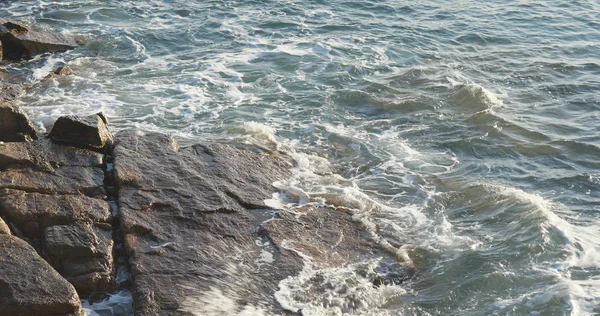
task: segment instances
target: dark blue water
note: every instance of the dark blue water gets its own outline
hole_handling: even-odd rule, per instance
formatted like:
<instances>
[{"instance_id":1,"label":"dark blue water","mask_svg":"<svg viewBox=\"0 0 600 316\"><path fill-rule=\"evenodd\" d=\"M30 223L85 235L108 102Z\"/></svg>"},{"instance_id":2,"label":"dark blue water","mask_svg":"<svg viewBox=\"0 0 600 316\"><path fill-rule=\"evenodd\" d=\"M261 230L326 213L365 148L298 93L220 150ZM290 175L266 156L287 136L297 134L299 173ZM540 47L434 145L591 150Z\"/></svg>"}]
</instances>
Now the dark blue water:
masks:
<instances>
[{"instance_id":1,"label":"dark blue water","mask_svg":"<svg viewBox=\"0 0 600 316\"><path fill-rule=\"evenodd\" d=\"M67 63L75 73L74 77L52 79L30 90L22 103L41 130L48 129L56 117L69 113L86 114L105 111L115 129L134 127L173 133L184 145L206 139L236 139L286 151L298 161L293 178L276 184L283 194L267 203L286 210L308 202L352 208L356 218L386 243L405 246L394 250L412 260L418 271L413 279L399 286L369 288L351 266L331 271L308 266L303 273L280 284L279 301L290 309L301 308L306 315L600 315L600 78L600 4L595 1L360 1L17 1L0 1L0 16L82 38L88 43L85 48L19 65L3 65L7 70L26 74L32 81L44 77L57 63ZM302 285L314 273L325 273L333 283L350 286L364 304L354 308L344 304L349 298L334 291L328 294L342 303L332 308ZM234 293L219 293L225 297L236 297Z\"/></svg>"}]
</instances>

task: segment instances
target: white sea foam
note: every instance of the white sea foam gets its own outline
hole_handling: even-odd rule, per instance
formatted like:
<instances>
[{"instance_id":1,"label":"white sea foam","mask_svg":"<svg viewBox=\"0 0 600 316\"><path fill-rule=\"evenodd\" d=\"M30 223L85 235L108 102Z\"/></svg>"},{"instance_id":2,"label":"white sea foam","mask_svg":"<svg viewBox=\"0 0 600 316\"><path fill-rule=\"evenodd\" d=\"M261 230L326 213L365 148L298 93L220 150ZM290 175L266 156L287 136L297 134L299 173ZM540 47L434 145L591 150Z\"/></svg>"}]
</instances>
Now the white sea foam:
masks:
<instances>
[{"instance_id":1,"label":"white sea foam","mask_svg":"<svg viewBox=\"0 0 600 316\"><path fill-rule=\"evenodd\" d=\"M453 101L458 104L465 107L470 110L477 111L489 111L494 109L504 107L504 102L500 95L489 90L481 85L470 80L459 74L454 73L455 78L447 77L449 83L451 88L454 92L452 96Z\"/></svg>"},{"instance_id":2,"label":"white sea foam","mask_svg":"<svg viewBox=\"0 0 600 316\"><path fill-rule=\"evenodd\" d=\"M130 291L121 291L117 293L110 295L107 299L91 304L86 300L82 300L82 306L86 316L95 316L104 315L108 312L112 315L128 315L133 313L132 299Z\"/></svg>"},{"instance_id":3,"label":"white sea foam","mask_svg":"<svg viewBox=\"0 0 600 316\"><path fill-rule=\"evenodd\" d=\"M306 261L303 269L298 275L289 277L279 282L279 290L275 293L275 297L279 304L285 309L292 312L299 312L303 315L333 316L338 315L389 315L389 312L385 310L384 305L398 298L407 292L398 285L382 285L378 287L373 286L372 279L376 274L374 270L378 263L376 260L369 262L352 264L345 267L333 269L331 268L321 269L313 265L308 257L304 256Z\"/></svg>"},{"instance_id":4,"label":"white sea foam","mask_svg":"<svg viewBox=\"0 0 600 316\"><path fill-rule=\"evenodd\" d=\"M219 288L211 288L210 290L197 297L187 297L182 303L179 311L199 316L226 316L230 315L245 316L259 316L268 315L265 310L259 307L253 306L249 304L240 304L229 296L224 294Z\"/></svg>"},{"instance_id":5,"label":"white sea foam","mask_svg":"<svg viewBox=\"0 0 600 316\"><path fill-rule=\"evenodd\" d=\"M276 129L272 127L265 124L260 123L251 121L252 122L245 122L242 124L229 129L230 132L234 134L240 134L244 137L237 139L241 140L275 149L279 147L280 145L276 137Z\"/></svg>"}]
</instances>

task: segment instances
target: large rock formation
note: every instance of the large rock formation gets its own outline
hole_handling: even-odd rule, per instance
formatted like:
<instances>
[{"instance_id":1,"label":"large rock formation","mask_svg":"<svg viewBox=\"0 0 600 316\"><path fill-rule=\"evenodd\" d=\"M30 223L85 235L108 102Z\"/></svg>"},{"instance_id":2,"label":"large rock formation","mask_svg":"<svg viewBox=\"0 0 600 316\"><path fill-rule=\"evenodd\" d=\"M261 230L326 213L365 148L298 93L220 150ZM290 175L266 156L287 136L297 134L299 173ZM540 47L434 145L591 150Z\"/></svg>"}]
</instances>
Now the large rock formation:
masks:
<instances>
[{"instance_id":1,"label":"large rock formation","mask_svg":"<svg viewBox=\"0 0 600 316\"><path fill-rule=\"evenodd\" d=\"M0 234L0 314L8 316L33 315L83 315L79 298L72 285L64 279L45 261L35 251L28 243L14 236Z\"/></svg>"},{"instance_id":2,"label":"large rock formation","mask_svg":"<svg viewBox=\"0 0 600 316\"><path fill-rule=\"evenodd\" d=\"M31 59L36 55L48 52L57 52L69 50L78 47L76 41L59 34L32 31L21 25L8 21L0 21L0 40L2 53L0 57L5 60L12 60Z\"/></svg>"},{"instance_id":3,"label":"large rock formation","mask_svg":"<svg viewBox=\"0 0 600 316\"><path fill-rule=\"evenodd\" d=\"M302 272L306 257L311 257L316 268L329 268L342 267L362 259L384 257L389 261L396 261L370 239L370 235L353 222L349 214L324 208L305 207L292 214L268 209L263 203L275 190L272 186L273 182L288 176L289 160L277 153L269 152L248 145L218 144L197 145L179 150L174 140L166 135L128 131L118 134L115 150L115 176L119 189L119 217L131 270L134 303L137 315L184 315L188 313L204 314L211 310L234 314L251 310L269 313L284 313L275 300L274 295L281 281ZM229 306L219 306L218 297L227 297Z\"/></svg>"},{"instance_id":4,"label":"large rock formation","mask_svg":"<svg viewBox=\"0 0 600 316\"><path fill-rule=\"evenodd\" d=\"M256 220L251 210L263 207L262 200L270 196L273 189L270 184L276 179L285 176L288 165L269 153L250 148L244 149L224 144L199 145L177 151L176 141L165 135L149 133L145 135L131 131L118 134L114 152L115 160L116 180L119 187L119 201L120 223L123 232L132 275L134 303L137 315L168 315L180 313L187 300L200 297L215 287L238 297L254 298L252 303L271 305L273 291L278 281L286 275L282 270L298 271L300 265L285 267L272 267L262 275L256 274L259 268L255 260L260 257L261 248L257 244ZM256 296L263 295L263 302L256 302Z\"/></svg>"},{"instance_id":5,"label":"large rock formation","mask_svg":"<svg viewBox=\"0 0 600 316\"><path fill-rule=\"evenodd\" d=\"M29 241L46 260L71 283L83 297L95 292L110 291L113 287L114 279L112 249L112 218L104 184L104 156L94 151L56 144L45 138L34 142L0 143L0 215L4 217L17 236L24 238Z\"/></svg>"},{"instance_id":6,"label":"large rock formation","mask_svg":"<svg viewBox=\"0 0 600 316\"><path fill-rule=\"evenodd\" d=\"M59 118L49 137L33 141L0 143L0 314L74 315L80 313L77 297L68 280L82 298L114 290L114 241L122 232L128 261L136 315L172 315L205 314L217 311L224 314L256 313L281 314L309 311L314 300L320 307L319 296L337 285L323 284L323 271L348 268L358 262L377 262L385 271L381 276L377 267L352 272L361 280L350 280L340 298L329 299L321 304L335 304L344 312L369 308L349 288L357 282L368 288L401 282L406 276L396 259L385 251L372 239L374 232L367 232L346 213L338 210L308 205L288 211L270 209L263 203L276 191L271 183L290 176L291 160L284 155L244 144L216 143L179 148L176 141L167 135L128 130L117 135L115 148L104 115L98 114L83 118L72 116ZM25 132L10 120L2 121L0 116L0 136ZM39 285L28 280L37 269L42 274ZM111 208L109 195L118 196L118 208ZM113 215L118 213L119 232L112 227ZM303 288L294 283L303 282L315 293L303 293ZM23 285L17 284L18 277L27 282ZM306 279L307 271L315 274Z\"/></svg>"}]
</instances>

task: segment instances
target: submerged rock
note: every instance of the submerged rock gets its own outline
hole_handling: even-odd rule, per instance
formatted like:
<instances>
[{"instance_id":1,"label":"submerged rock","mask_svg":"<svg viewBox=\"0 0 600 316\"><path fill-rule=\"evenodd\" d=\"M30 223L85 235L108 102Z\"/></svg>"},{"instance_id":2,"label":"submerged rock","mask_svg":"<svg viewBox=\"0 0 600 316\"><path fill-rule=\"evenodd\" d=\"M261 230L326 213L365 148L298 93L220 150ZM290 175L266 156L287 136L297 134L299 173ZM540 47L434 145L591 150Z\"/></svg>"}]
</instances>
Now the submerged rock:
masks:
<instances>
[{"instance_id":1,"label":"submerged rock","mask_svg":"<svg viewBox=\"0 0 600 316\"><path fill-rule=\"evenodd\" d=\"M15 99L19 97L27 90L28 86L24 84L13 83L7 82L0 77L0 102L9 101Z\"/></svg>"},{"instance_id":2,"label":"submerged rock","mask_svg":"<svg viewBox=\"0 0 600 316\"><path fill-rule=\"evenodd\" d=\"M61 66L60 66L52 73L55 75L64 76L68 76L73 75L73 72L69 66L65 65Z\"/></svg>"},{"instance_id":3,"label":"submerged rock","mask_svg":"<svg viewBox=\"0 0 600 316\"><path fill-rule=\"evenodd\" d=\"M7 103L2 103L0 99L0 142L16 142L37 139L37 135L27 115L17 107Z\"/></svg>"},{"instance_id":4,"label":"submerged rock","mask_svg":"<svg viewBox=\"0 0 600 316\"><path fill-rule=\"evenodd\" d=\"M319 268L337 268L366 259L381 257L390 260L394 260L388 253L374 242L369 233L352 220L351 216L347 213L332 209L307 206L300 209L295 213L280 212L277 219L268 222L261 225L261 230L274 244L282 253L288 253L291 249L311 258Z\"/></svg>"},{"instance_id":5,"label":"submerged rock","mask_svg":"<svg viewBox=\"0 0 600 316\"><path fill-rule=\"evenodd\" d=\"M21 25L8 21L4 21L0 26L0 39L2 51L2 58L5 60L15 60L30 59L39 54L50 52L57 52L66 51L78 47L76 41L59 34L32 31Z\"/></svg>"},{"instance_id":6,"label":"submerged rock","mask_svg":"<svg viewBox=\"0 0 600 316\"><path fill-rule=\"evenodd\" d=\"M108 121L102 112L93 115L82 117L72 115L60 117L55 123L49 135L52 140L58 143L71 145L77 147L90 149L103 152L107 151L114 143L113 137L108 128Z\"/></svg>"},{"instance_id":7,"label":"submerged rock","mask_svg":"<svg viewBox=\"0 0 600 316\"><path fill-rule=\"evenodd\" d=\"M49 80L49 79L63 76L69 76L73 75L73 70L72 72L71 68L67 65L64 64L59 66L51 73L50 73L43 78L42 82Z\"/></svg>"},{"instance_id":8,"label":"submerged rock","mask_svg":"<svg viewBox=\"0 0 600 316\"><path fill-rule=\"evenodd\" d=\"M35 251L28 243L14 236L0 235L0 314L5 315L83 315L79 298L74 288L63 278L45 261Z\"/></svg>"}]
</instances>

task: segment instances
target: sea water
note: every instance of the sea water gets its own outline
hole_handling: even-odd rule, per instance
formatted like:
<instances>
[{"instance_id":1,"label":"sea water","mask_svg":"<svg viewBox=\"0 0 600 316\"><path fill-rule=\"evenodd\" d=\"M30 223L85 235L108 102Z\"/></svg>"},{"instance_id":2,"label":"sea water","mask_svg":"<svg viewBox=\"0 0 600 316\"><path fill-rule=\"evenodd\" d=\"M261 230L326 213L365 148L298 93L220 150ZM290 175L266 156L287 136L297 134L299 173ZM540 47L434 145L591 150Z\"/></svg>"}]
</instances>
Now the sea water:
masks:
<instances>
[{"instance_id":1,"label":"sea water","mask_svg":"<svg viewBox=\"0 0 600 316\"><path fill-rule=\"evenodd\" d=\"M23 63L2 65L3 70L23 75L35 83L58 65L67 63L75 75L52 78L34 86L20 102L41 132L48 130L59 115L105 112L114 130L136 128L173 134L183 144L229 138L287 152L295 158L294 177L274 184L280 190L266 203L281 210L310 202L349 209L367 229L376 227L381 244L404 246L392 249L415 264L415 274L403 283L375 288L356 272L358 268L368 270L375 262L358 262L339 269L323 269L307 264L300 274L282 281L275 296L284 309L316 315L600 315L600 3L594 0L505 1L284 0L140 1L0 1L0 17L85 40L85 47ZM185 311L199 315L262 314L260 307L241 306L217 288L212 294L185 306ZM323 295L313 295L307 287L316 274L334 289L352 284L351 295L322 289ZM122 295L104 303L103 308L122 299Z\"/></svg>"}]
</instances>

